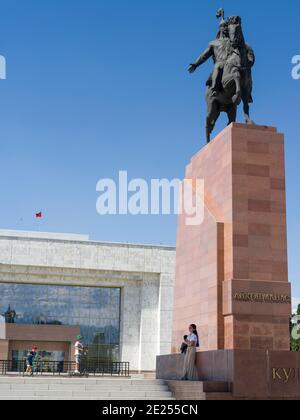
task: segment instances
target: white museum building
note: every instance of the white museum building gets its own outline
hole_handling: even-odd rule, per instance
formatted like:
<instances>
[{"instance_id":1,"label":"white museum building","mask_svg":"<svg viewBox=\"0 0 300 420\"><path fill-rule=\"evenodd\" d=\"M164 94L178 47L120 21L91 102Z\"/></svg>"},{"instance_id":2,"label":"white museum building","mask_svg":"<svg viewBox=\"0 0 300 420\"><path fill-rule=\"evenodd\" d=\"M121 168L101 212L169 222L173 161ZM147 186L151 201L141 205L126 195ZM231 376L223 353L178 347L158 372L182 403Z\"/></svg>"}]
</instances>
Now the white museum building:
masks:
<instances>
[{"instance_id":1,"label":"white museum building","mask_svg":"<svg viewBox=\"0 0 300 420\"><path fill-rule=\"evenodd\" d=\"M0 235L0 360L17 360L23 357L33 344L37 346L40 352L50 360L72 360L74 343L77 335L83 335L84 345L88 347L90 356L101 361L118 361L129 362L131 371L155 371L156 355L169 354L171 350L173 298L175 278L175 248L169 247L96 242L89 240L89 236L1 230Z\"/></svg>"}]
</instances>

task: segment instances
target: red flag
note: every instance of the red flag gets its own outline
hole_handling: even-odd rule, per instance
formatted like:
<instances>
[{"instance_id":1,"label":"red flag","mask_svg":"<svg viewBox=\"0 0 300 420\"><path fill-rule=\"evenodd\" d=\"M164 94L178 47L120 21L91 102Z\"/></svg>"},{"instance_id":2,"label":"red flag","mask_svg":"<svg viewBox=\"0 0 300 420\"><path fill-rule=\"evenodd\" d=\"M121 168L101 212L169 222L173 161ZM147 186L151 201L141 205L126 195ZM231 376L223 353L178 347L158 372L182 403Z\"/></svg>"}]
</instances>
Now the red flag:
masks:
<instances>
[{"instance_id":1,"label":"red flag","mask_svg":"<svg viewBox=\"0 0 300 420\"><path fill-rule=\"evenodd\" d=\"M38 218L42 218L42 212L38 212L40 213L36 213L35 217L38 219Z\"/></svg>"}]
</instances>

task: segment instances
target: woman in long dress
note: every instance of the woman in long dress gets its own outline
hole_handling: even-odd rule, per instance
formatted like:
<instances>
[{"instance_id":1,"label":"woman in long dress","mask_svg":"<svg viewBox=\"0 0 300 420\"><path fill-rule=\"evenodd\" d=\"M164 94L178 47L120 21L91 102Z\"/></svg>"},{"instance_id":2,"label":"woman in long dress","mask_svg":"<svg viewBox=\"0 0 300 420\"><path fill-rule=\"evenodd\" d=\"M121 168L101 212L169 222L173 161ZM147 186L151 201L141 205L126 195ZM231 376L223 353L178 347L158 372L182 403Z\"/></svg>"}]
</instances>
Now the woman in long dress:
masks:
<instances>
[{"instance_id":1,"label":"woman in long dress","mask_svg":"<svg viewBox=\"0 0 300 420\"><path fill-rule=\"evenodd\" d=\"M182 380L197 381L198 379L198 374L196 365L196 361L197 347L199 347L199 341L197 329L196 325L192 324L189 328L190 333L187 338L185 342L187 344L188 348L185 356L184 363L183 375Z\"/></svg>"}]
</instances>

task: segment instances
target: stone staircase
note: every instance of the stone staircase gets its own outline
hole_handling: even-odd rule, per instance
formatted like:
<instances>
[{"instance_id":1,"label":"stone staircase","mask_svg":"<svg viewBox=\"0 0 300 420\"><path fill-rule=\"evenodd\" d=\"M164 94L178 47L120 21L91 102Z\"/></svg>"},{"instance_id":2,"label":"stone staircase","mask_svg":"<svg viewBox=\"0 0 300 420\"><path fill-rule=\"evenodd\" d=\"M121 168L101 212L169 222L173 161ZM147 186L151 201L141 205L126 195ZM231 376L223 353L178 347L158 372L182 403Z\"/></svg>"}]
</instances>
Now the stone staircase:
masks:
<instances>
[{"instance_id":1,"label":"stone staircase","mask_svg":"<svg viewBox=\"0 0 300 420\"><path fill-rule=\"evenodd\" d=\"M204 400L233 400L233 396L230 391L231 386L226 382L200 382L178 381L166 381L168 386L176 400L197 400L195 401Z\"/></svg>"},{"instance_id":2,"label":"stone staircase","mask_svg":"<svg viewBox=\"0 0 300 420\"><path fill-rule=\"evenodd\" d=\"M125 400L129 401L142 400L174 400L166 382L161 380L147 379L142 377L132 378L96 378L92 377L87 379L81 378L45 377L0 377L0 400Z\"/></svg>"}]
</instances>

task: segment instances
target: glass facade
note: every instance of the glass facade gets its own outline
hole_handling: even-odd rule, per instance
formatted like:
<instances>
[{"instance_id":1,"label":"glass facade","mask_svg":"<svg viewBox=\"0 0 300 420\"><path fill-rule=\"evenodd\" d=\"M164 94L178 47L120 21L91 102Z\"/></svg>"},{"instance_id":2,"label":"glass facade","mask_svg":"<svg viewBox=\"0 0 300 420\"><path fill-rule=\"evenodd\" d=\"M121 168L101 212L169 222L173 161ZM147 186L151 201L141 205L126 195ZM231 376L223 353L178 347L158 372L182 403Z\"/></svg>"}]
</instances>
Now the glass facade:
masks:
<instances>
[{"instance_id":1,"label":"glass facade","mask_svg":"<svg viewBox=\"0 0 300 420\"><path fill-rule=\"evenodd\" d=\"M35 359L35 363L38 363L38 367L41 372L48 373L60 373L64 372L65 353L60 351L38 351ZM12 351L12 371L17 372L25 369L25 365L24 361L27 359L28 351L20 350Z\"/></svg>"},{"instance_id":2,"label":"glass facade","mask_svg":"<svg viewBox=\"0 0 300 420\"><path fill-rule=\"evenodd\" d=\"M97 288L85 287L15 284L0 283L0 322L23 324L80 326L81 334L84 338L84 345L88 347L88 357L102 361L119 361L120 319L120 308L121 288Z\"/></svg>"}]
</instances>

